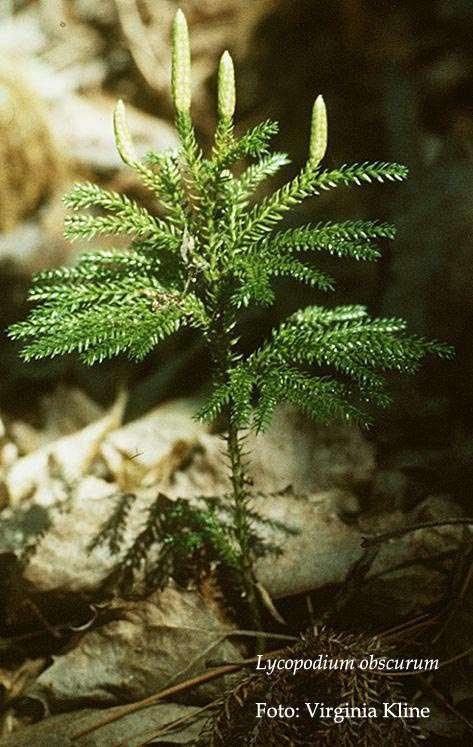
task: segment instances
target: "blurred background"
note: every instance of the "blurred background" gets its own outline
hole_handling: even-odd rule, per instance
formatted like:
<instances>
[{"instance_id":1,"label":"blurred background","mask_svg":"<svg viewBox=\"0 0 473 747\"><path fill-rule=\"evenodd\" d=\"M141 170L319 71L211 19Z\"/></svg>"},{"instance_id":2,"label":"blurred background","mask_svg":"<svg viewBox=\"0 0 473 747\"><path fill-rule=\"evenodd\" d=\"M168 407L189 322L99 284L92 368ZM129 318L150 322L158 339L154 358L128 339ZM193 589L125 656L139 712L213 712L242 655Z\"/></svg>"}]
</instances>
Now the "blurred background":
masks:
<instances>
[{"instance_id":1,"label":"blurred background","mask_svg":"<svg viewBox=\"0 0 473 747\"><path fill-rule=\"evenodd\" d=\"M193 49L194 115L201 138L208 143L214 126L216 69L219 54L228 47L238 63L238 124L242 129L268 116L281 122L276 148L290 153L295 170L306 159L311 104L318 93L325 95L329 114L329 148L326 166L364 160L392 160L408 164L411 178L405 184L338 190L306 203L299 220L378 218L396 223L398 239L383 246L383 259L374 266L316 258L339 279L338 292L328 299L293 284L281 284L273 319L251 318L247 339L252 343L264 335L270 324L304 303L366 303L373 313L406 317L413 332L441 339L457 347L454 362L428 364L419 376L405 380L393 379L397 407L381 415L369 436L375 443L386 474L400 470L415 486L410 499L415 503L434 487L466 503L473 473L472 406L473 348L471 344L473 269L473 3L469 0L259 0L53 0L1 0L0 7L0 280L1 291L0 410L3 416L38 425L46 396L60 385L80 387L99 403L109 403L124 380L130 392L128 417L135 417L165 398L205 387L209 365L197 341L187 333L173 339L138 367L121 360L88 369L73 358L24 366L18 356L18 348L4 336L5 327L26 315L25 295L33 272L71 261L88 245L67 244L62 237L63 210L61 195L73 181L87 179L149 201L116 155L110 118L117 96L127 101L132 134L141 153L175 145L169 87L170 25L177 6L183 7L190 24Z\"/></svg>"}]
</instances>

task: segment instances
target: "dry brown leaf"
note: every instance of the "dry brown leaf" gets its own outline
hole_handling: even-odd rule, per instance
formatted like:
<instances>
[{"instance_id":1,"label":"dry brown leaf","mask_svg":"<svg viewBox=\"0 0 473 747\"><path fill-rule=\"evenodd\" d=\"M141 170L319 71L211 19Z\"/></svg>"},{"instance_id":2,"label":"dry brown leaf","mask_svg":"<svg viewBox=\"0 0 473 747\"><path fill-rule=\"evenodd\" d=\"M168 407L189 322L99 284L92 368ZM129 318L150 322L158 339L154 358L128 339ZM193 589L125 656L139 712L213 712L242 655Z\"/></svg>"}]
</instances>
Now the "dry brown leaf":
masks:
<instances>
[{"instance_id":1,"label":"dry brown leaf","mask_svg":"<svg viewBox=\"0 0 473 747\"><path fill-rule=\"evenodd\" d=\"M73 747L116 747L120 745L128 747L140 747L153 738L153 744L161 743L189 745L199 734L206 714L200 715L200 708L172 703L163 703L127 715L82 737L71 740L73 736L92 727L106 716L111 716L120 709L114 708L105 710L88 708L70 713L65 713L48 718L28 727L19 730L0 740L1 747ZM187 720L176 730L165 730L166 725L183 718ZM156 732L163 730L162 736L155 736Z\"/></svg>"},{"instance_id":2,"label":"dry brown leaf","mask_svg":"<svg viewBox=\"0 0 473 747\"><path fill-rule=\"evenodd\" d=\"M113 603L110 609L115 609L118 618L91 632L86 632L76 647L64 655L55 657L53 663L37 680L27 693L45 702L51 710L88 703L113 704L139 700L172 684L204 672L208 658L234 661L240 658L239 650L225 638L230 631L205 604L198 592L178 590L170 586L142 601ZM216 697L221 690L222 683L208 683L192 691L192 701L198 703Z\"/></svg>"},{"instance_id":3,"label":"dry brown leaf","mask_svg":"<svg viewBox=\"0 0 473 747\"><path fill-rule=\"evenodd\" d=\"M98 456L101 443L106 434L120 426L126 398L122 393L112 408L100 419L78 432L61 438L16 461L6 475L6 484L12 506L30 497L41 487L47 486L40 496L36 496L36 502L40 502L39 497L48 503L53 503L58 496L57 491L49 489L53 470L67 483L73 483L87 475L93 462Z\"/></svg>"}]
</instances>

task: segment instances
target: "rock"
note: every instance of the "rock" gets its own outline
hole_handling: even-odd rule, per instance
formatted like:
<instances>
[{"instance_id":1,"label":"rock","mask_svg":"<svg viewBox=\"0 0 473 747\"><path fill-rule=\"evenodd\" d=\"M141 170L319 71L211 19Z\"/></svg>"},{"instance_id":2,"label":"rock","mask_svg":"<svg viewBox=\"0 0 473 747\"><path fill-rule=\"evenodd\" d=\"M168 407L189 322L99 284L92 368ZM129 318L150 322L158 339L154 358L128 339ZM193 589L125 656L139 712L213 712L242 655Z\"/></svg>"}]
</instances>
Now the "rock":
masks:
<instances>
[{"instance_id":1,"label":"rock","mask_svg":"<svg viewBox=\"0 0 473 747\"><path fill-rule=\"evenodd\" d=\"M182 497L190 500L198 496L224 496L230 491L230 481L224 455L224 445L222 439L218 436L203 434L191 448L185 453L178 464L174 457L180 458L181 449L172 452L170 463L177 464L177 468L171 473L170 478L164 488L164 492L171 497L177 498Z\"/></svg>"},{"instance_id":2,"label":"rock","mask_svg":"<svg viewBox=\"0 0 473 747\"><path fill-rule=\"evenodd\" d=\"M411 512L413 523L419 523L433 521L439 521L454 518L460 518L463 514L462 509L457 502L448 496L438 495L432 495L427 498L421 503ZM458 533L458 528L452 530ZM443 531L448 530L448 527L441 530Z\"/></svg>"},{"instance_id":3,"label":"rock","mask_svg":"<svg viewBox=\"0 0 473 747\"><path fill-rule=\"evenodd\" d=\"M171 497L219 496L229 490L229 476L224 455L224 444L220 436L209 434L208 428L193 419L197 404L190 400L178 400L159 406L141 418L108 435L101 448L101 454L114 480L124 490L154 486ZM248 470L253 483L255 494L279 493L291 487L296 494L312 494L325 489L339 487L351 493L350 489L370 479L374 466L374 453L372 447L355 427L315 427L292 408L280 408L268 432L257 437L248 436Z\"/></svg>"},{"instance_id":4,"label":"rock","mask_svg":"<svg viewBox=\"0 0 473 747\"><path fill-rule=\"evenodd\" d=\"M416 560L420 563L426 559L457 547L461 541L461 537L463 530L461 526L445 526L426 529L422 529L404 534L400 537L383 542L380 552L372 567L372 574L380 573L391 567L395 567L399 564ZM378 516L365 517L360 519L361 529L364 534L377 534L401 527L406 527L429 521L439 521L443 519L460 517L463 513L461 507L452 500L439 497L426 499L410 513L395 512Z\"/></svg>"},{"instance_id":5,"label":"rock","mask_svg":"<svg viewBox=\"0 0 473 747\"><path fill-rule=\"evenodd\" d=\"M373 625L383 626L415 616L442 602L448 590L453 569L451 563L445 555L458 552L462 541L463 528L459 526L444 526L417 530L384 542L356 599L351 606L350 614L363 616L363 610L370 608L370 619ZM412 526L425 521L439 521L460 516L462 512L460 506L449 499L437 497L427 499L414 510L408 513L396 512L366 519L360 522L371 533L383 532L400 527Z\"/></svg>"},{"instance_id":6,"label":"rock","mask_svg":"<svg viewBox=\"0 0 473 747\"><path fill-rule=\"evenodd\" d=\"M108 705L138 700L178 682L205 672L208 658L233 661L241 658L238 649L225 638L231 632L205 604L202 598L195 592L177 590L171 586L160 592L156 592L147 599L134 602L113 601L110 607L115 619L92 631L86 632L75 647L63 655L54 657L52 665L40 675L27 694L44 702L51 711L92 703ZM193 703L207 702L222 693L222 680L207 683L189 691L188 698Z\"/></svg>"},{"instance_id":7,"label":"rock","mask_svg":"<svg viewBox=\"0 0 473 747\"><path fill-rule=\"evenodd\" d=\"M106 440L106 444L111 446L124 457L131 459L145 471L156 469L159 465L162 459L166 459L174 445L183 441L194 442L201 435L206 433L208 429L193 419L196 404L189 400L178 400L159 406L143 417L126 425L110 434Z\"/></svg>"},{"instance_id":8,"label":"rock","mask_svg":"<svg viewBox=\"0 0 473 747\"><path fill-rule=\"evenodd\" d=\"M0 553L11 552L20 552L38 537L42 533L49 529L51 524L48 509L40 505L31 504L28 508L16 507L17 508L6 507L2 512L0 527Z\"/></svg>"},{"instance_id":9,"label":"rock","mask_svg":"<svg viewBox=\"0 0 473 747\"><path fill-rule=\"evenodd\" d=\"M412 618L432 608L444 599L447 588L447 578L445 572L422 563L421 556L419 562L390 572L383 562L373 568L358 593L356 599L351 602L346 613L353 620L360 620L365 619L368 608L370 624L377 628L393 626L398 622ZM400 564L410 562L408 558L404 559L400 554Z\"/></svg>"},{"instance_id":10,"label":"rock","mask_svg":"<svg viewBox=\"0 0 473 747\"><path fill-rule=\"evenodd\" d=\"M265 518L281 522L298 533L292 537L265 528L260 531L268 538L280 544L283 549L282 555L275 557L271 555L258 560L255 569L258 580L274 599L305 592L330 584L343 582L349 568L361 557L361 539L359 530L344 523L333 509L333 505L339 495L328 492L308 497L300 498L285 495L262 498L255 501L255 507Z\"/></svg>"},{"instance_id":11,"label":"rock","mask_svg":"<svg viewBox=\"0 0 473 747\"><path fill-rule=\"evenodd\" d=\"M6 232L0 232L0 259L2 262L6 260L12 262L27 273L30 267L31 258L36 256L44 238L39 223L33 220L26 220Z\"/></svg>"},{"instance_id":12,"label":"rock","mask_svg":"<svg viewBox=\"0 0 473 747\"><path fill-rule=\"evenodd\" d=\"M250 469L256 491L264 494L281 492L291 486L295 494L309 494L335 487L349 490L371 479L375 468L375 458L374 449L357 427L341 425L314 426L294 408L285 406L278 408L267 431L257 436L249 435L248 449L251 454Z\"/></svg>"},{"instance_id":13,"label":"rock","mask_svg":"<svg viewBox=\"0 0 473 747\"><path fill-rule=\"evenodd\" d=\"M113 485L93 476L87 476L72 494L72 505L70 511L58 511L48 519L52 524L47 532L38 540L35 551L25 569L25 579L32 583L38 590L45 591L59 589L70 591L88 591L96 589L118 561L101 545L91 552L88 547L113 510L114 504L113 496L117 494L117 486Z\"/></svg>"},{"instance_id":14,"label":"rock","mask_svg":"<svg viewBox=\"0 0 473 747\"><path fill-rule=\"evenodd\" d=\"M22 456L39 450L43 446L64 436L75 433L101 418L104 414L104 408L99 405L80 389L59 385L53 392L43 397L40 402L41 416L41 425L37 428L21 420L14 420L8 424L8 434Z\"/></svg>"},{"instance_id":15,"label":"rock","mask_svg":"<svg viewBox=\"0 0 473 747\"><path fill-rule=\"evenodd\" d=\"M17 461L18 457L18 449L15 443L9 442L5 442L0 448L0 468L8 470Z\"/></svg>"},{"instance_id":16,"label":"rock","mask_svg":"<svg viewBox=\"0 0 473 747\"><path fill-rule=\"evenodd\" d=\"M7 473L6 482L12 503L16 504L29 497L41 486L41 500L51 503L64 495L61 486L51 484L52 477L57 476L69 483L80 479L88 473L93 462L100 458L103 467L96 473L106 477L104 467L121 490L134 491L142 488L159 489L170 497L220 496L229 490L229 476L224 454L224 444L220 436L209 434L208 428L194 420L195 402L182 400L159 406L145 416L117 430L122 410L122 406L82 429L58 439L17 460ZM293 410L281 409L268 432L261 436L249 438L248 447L251 453L248 468L255 494L279 493L290 487L296 493L309 495L331 487L341 487L351 494L349 488L367 480L374 466L373 450L356 429L314 428ZM50 416L46 438L66 432L90 421L101 411L80 392L57 391L49 409L69 414ZM19 440L26 441L23 427L16 428ZM71 405L65 408L65 397ZM357 512L352 506L347 513Z\"/></svg>"},{"instance_id":17,"label":"rock","mask_svg":"<svg viewBox=\"0 0 473 747\"><path fill-rule=\"evenodd\" d=\"M102 455L115 481L124 491L144 487L158 489L170 497L190 498L201 495L210 496L222 495L228 490L229 484L227 472L222 453L222 439L208 434L208 428L194 420L195 404L189 400L179 400L157 407L145 416L110 434L101 448Z\"/></svg>"},{"instance_id":18,"label":"rock","mask_svg":"<svg viewBox=\"0 0 473 747\"><path fill-rule=\"evenodd\" d=\"M306 498L297 498L285 495L262 498L254 504L265 518L278 521L299 532L293 536L284 536L278 531L263 529L265 536L282 547L283 553L277 557L268 556L257 561L255 570L258 579L273 598L277 598L310 591L331 584L343 582L352 566L362 555L362 537L418 523L417 515L430 511L431 520L458 516L462 511L457 504L436 498L434 504L430 499L410 515L397 512L368 517L361 516L357 526L345 524L334 510L337 496L330 492ZM389 600L384 602L384 610L390 604L391 612L401 617L437 602L445 590L445 574L426 563L430 558L457 549L461 541L462 527L447 526L438 528L421 529L383 543L367 577L375 580L370 588L377 586L380 599L382 586L388 591ZM369 592L370 599L375 600L377 594Z\"/></svg>"},{"instance_id":19,"label":"rock","mask_svg":"<svg viewBox=\"0 0 473 747\"><path fill-rule=\"evenodd\" d=\"M16 420L9 425L9 432L19 452L23 456L33 452L41 447L43 440L43 433L24 421Z\"/></svg>"},{"instance_id":20,"label":"rock","mask_svg":"<svg viewBox=\"0 0 473 747\"><path fill-rule=\"evenodd\" d=\"M110 414L75 434L63 438L15 462L6 478L14 506L35 490L34 505L52 505L54 495L62 502L68 496L67 509L51 515L52 525L39 540L25 572L25 578L40 591L53 590L88 592L96 590L120 561L120 556L112 557L107 544L88 549L112 513L118 497L127 491L135 495L123 535L122 552L126 551L143 527L149 507L160 491L171 499L184 498L194 502L202 496L222 496L229 490L228 473L222 453L223 440L193 419L195 404L187 399L162 405L140 419L115 430ZM361 514L358 499L349 486L368 479L375 461L372 448L355 429L311 428L293 410L279 410L274 426L251 443L253 491L264 487L269 494L254 496L254 506L264 519L281 522L296 532L293 536L263 525L260 533L282 548L282 554L257 560L256 577L274 599L343 582L355 562L362 556L362 536L405 526L440 515L458 515L459 506L441 498L430 499L409 515L399 511L369 515ZM400 564L422 563L426 557L456 548L462 531L458 527L413 532L382 544L370 574L374 578L393 571ZM97 472L109 478L84 477L94 458ZM286 489L288 485L301 487L301 494ZM331 486L323 491L314 487L325 483ZM56 475L60 464L64 464L64 475Z\"/></svg>"},{"instance_id":21,"label":"rock","mask_svg":"<svg viewBox=\"0 0 473 747\"><path fill-rule=\"evenodd\" d=\"M288 494L255 499L254 506L267 519L281 521L299 533L294 536L265 528L260 531L268 539L281 545L285 552L277 558L271 556L257 561L256 570L259 580L273 597L280 597L342 581L351 565L361 556L361 535L358 529L345 523L340 517L340 507L357 506L356 498L348 499L348 495L339 491L328 491L300 498ZM90 592L98 588L120 560L110 554L107 545L101 545L90 551L89 546L111 514L121 492L117 485L89 475L70 496L70 509L56 513L48 530L39 540L25 571L25 578L40 591L61 590ZM123 539L123 552L130 545L142 527L146 516L146 509L157 493L153 490L139 490L136 499L129 513ZM68 563L62 562L67 555Z\"/></svg>"},{"instance_id":22,"label":"rock","mask_svg":"<svg viewBox=\"0 0 473 747\"><path fill-rule=\"evenodd\" d=\"M343 582L355 562L361 558L363 536L413 524L416 517L397 512L374 517L361 516L356 524L344 522L340 516L340 507L348 506L346 493L340 505L340 491L328 491L310 496L298 497L286 494L255 499L254 506L264 518L282 523L298 533L291 535L266 527L260 529L262 536L282 547L282 555L259 558L255 567L257 578L273 598L280 598ZM73 498L70 512L60 512L52 526L39 541L25 571L25 578L40 590L92 591L98 588L120 559L111 556L107 546L100 546L90 552L87 548L114 509L117 486L89 476L81 485L77 496ZM430 600L436 588L440 594L440 584L432 577L438 572L429 570L420 583L419 568L429 558L457 548L461 537L461 527L445 527L420 530L383 543L370 572L372 578L382 577L382 584L390 583L388 573L393 573L400 565L415 566L412 582L408 581L408 568L391 577L393 586L396 577L399 584L399 601L406 597L406 604L411 604L402 588L404 582L415 590L418 584L417 603L422 603L422 590L429 588L428 573L432 574ZM138 495L129 515L123 541L124 550L129 546L142 526L147 506L155 496L144 492ZM459 512L458 507L451 506L452 516ZM67 555L68 563L62 561Z\"/></svg>"}]
</instances>

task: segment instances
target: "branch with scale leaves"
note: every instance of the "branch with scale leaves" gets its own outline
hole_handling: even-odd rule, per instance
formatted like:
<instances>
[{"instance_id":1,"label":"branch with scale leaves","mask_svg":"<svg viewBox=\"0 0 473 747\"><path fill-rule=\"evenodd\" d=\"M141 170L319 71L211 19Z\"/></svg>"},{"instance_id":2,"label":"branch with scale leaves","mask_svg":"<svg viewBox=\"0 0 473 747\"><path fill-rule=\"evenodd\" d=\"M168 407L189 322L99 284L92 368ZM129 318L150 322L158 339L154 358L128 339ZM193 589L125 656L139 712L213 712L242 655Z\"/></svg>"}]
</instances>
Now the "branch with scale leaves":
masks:
<instances>
[{"instance_id":1,"label":"branch with scale leaves","mask_svg":"<svg viewBox=\"0 0 473 747\"><path fill-rule=\"evenodd\" d=\"M329 222L317 224L313 226L309 225L272 234L264 243L271 251L284 254L289 253L307 251L326 251L331 254L341 257L351 257L358 260L374 261L380 257L380 252L373 242L379 239L393 239L395 235L395 227L389 224L372 221L348 221L340 223Z\"/></svg>"},{"instance_id":2,"label":"branch with scale leaves","mask_svg":"<svg viewBox=\"0 0 473 747\"><path fill-rule=\"evenodd\" d=\"M304 169L294 179L253 208L248 216L241 222L240 229L239 243L245 245L258 240L274 229L275 225L283 219L286 213L309 197L319 195L321 190L327 190L342 185L348 186L355 185L361 186L363 181L370 183L375 180L380 182L389 181L401 181L407 177L407 168L401 165L382 162L356 164L351 166L344 165L336 170L320 172L310 160Z\"/></svg>"}]
</instances>

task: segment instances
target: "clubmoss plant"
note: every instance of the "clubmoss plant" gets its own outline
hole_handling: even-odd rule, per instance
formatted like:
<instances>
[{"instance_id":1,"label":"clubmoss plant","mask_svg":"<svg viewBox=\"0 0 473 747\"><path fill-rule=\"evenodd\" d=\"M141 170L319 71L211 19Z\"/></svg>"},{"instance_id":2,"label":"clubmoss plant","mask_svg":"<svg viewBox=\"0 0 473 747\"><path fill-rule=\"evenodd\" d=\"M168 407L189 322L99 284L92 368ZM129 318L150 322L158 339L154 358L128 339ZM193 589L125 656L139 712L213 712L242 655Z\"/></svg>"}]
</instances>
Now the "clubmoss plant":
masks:
<instances>
[{"instance_id":1,"label":"clubmoss plant","mask_svg":"<svg viewBox=\"0 0 473 747\"><path fill-rule=\"evenodd\" d=\"M241 322L249 305L271 306L275 300L272 278L289 277L323 291L332 291L335 281L313 265L312 254L322 252L371 262L379 256L376 239L394 238L394 227L383 222L353 220L340 223L324 222L280 230L281 222L301 201L337 187L406 179L408 169L396 163L366 162L328 170L321 167L327 144L327 117L323 98L319 95L314 104L307 162L296 176L264 199L256 200L254 194L259 185L289 163L287 155L269 150L269 142L279 126L268 120L238 137L234 132L235 86L233 62L227 51L221 58L218 76L218 120L212 152L205 158L197 141L191 115L191 65L189 40L185 16L178 10L173 25L172 88L180 146L176 152L150 153L143 159L138 158L127 127L123 102L119 101L114 114L115 139L120 156L162 205L158 216L127 197L90 183L75 185L64 199L71 212L65 220L65 236L71 240L90 239L105 234L131 236L127 251L98 250L84 254L75 266L46 271L37 275L29 299L37 304L26 320L10 327L10 337L27 342L22 354L26 361L76 352L89 365L121 353L140 361L162 340L186 325L201 332L214 362L213 391L198 416L207 422L224 415L232 489L226 504L233 520L220 528L236 554L241 586L257 622L258 604L253 574L254 546L254 513L251 509L242 438L248 429L263 430L279 402L290 401L321 423L335 418L367 424L370 406L387 406L390 402L382 373L389 371L415 372L426 354L450 355L449 347L407 334L405 322L396 318L371 319L363 306L309 306L288 317L257 350L243 355L239 339ZM232 169L240 160L257 159L237 177ZM156 531L146 538L146 542L156 541Z\"/></svg>"}]
</instances>

